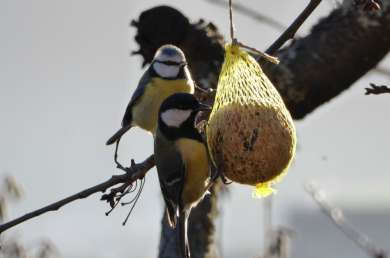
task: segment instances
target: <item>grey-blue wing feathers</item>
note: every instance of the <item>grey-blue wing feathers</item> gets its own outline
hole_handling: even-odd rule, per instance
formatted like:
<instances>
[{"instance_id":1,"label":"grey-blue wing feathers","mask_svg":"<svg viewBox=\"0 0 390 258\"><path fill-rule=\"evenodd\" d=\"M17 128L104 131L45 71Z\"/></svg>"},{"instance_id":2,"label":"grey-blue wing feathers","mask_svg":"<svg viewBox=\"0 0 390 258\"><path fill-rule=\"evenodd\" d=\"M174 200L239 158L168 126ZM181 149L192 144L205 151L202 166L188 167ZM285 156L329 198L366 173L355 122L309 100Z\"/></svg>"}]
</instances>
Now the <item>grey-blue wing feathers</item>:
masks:
<instances>
[{"instance_id":1,"label":"grey-blue wing feathers","mask_svg":"<svg viewBox=\"0 0 390 258\"><path fill-rule=\"evenodd\" d=\"M150 82L151 77L150 72L150 68L144 72L144 73L139 82L137 87L132 96L126 109L122 122L122 127L125 127L132 123L132 108L144 93L146 85Z\"/></svg>"},{"instance_id":2,"label":"grey-blue wing feathers","mask_svg":"<svg viewBox=\"0 0 390 258\"><path fill-rule=\"evenodd\" d=\"M144 73L140 80L136 89L132 96L128 105L125 112L122 122L122 127L112 136L109 139L106 143L106 145L108 145L112 144L122 137L122 135L128 131L133 125L132 124L132 109L135 104L141 97L144 93L145 86L149 83L150 79L150 71L148 68Z\"/></svg>"}]
</instances>

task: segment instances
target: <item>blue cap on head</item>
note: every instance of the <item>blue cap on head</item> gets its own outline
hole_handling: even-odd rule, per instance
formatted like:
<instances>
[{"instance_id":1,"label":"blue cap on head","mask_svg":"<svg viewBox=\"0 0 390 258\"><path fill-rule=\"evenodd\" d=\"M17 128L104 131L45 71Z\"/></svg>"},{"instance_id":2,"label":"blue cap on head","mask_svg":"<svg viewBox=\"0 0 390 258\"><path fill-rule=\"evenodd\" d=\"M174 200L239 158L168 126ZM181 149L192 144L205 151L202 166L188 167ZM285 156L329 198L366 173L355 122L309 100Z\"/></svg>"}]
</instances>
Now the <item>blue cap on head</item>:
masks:
<instances>
[{"instance_id":1,"label":"blue cap on head","mask_svg":"<svg viewBox=\"0 0 390 258\"><path fill-rule=\"evenodd\" d=\"M169 44L161 46L158 50L157 50L155 55L154 60L162 62L166 61L170 61L178 63L185 63L186 61L185 56L182 50L179 48L173 45Z\"/></svg>"},{"instance_id":2,"label":"blue cap on head","mask_svg":"<svg viewBox=\"0 0 390 258\"><path fill-rule=\"evenodd\" d=\"M178 51L177 50L176 48L169 46L166 47L162 49L162 53L168 56L172 56L176 55Z\"/></svg>"}]
</instances>

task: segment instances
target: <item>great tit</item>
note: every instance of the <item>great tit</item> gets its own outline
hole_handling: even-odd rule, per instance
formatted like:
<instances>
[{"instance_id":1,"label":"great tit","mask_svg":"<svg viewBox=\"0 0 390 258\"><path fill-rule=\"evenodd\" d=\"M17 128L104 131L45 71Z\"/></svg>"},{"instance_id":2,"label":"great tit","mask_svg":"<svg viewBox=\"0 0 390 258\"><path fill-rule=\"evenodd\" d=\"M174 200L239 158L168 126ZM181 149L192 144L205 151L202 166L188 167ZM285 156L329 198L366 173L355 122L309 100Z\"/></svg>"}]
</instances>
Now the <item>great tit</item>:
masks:
<instances>
[{"instance_id":1,"label":"great tit","mask_svg":"<svg viewBox=\"0 0 390 258\"><path fill-rule=\"evenodd\" d=\"M122 122L122 127L106 142L107 146L117 141L132 127L137 126L145 130L151 132L154 136L157 125L157 117L159 108L163 100L174 93L181 92L194 94L194 82L189 71L184 53L181 49L173 45L162 45L157 51L149 67L142 76L125 112Z\"/></svg>"},{"instance_id":2,"label":"great tit","mask_svg":"<svg viewBox=\"0 0 390 258\"><path fill-rule=\"evenodd\" d=\"M160 108L158 118L158 126L155 137L154 146L155 161L163 197L165 201L167 209L166 211L169 224L174 229L178 223L178 241L182 255L186 258L190 257L190 253L187 235L187 222L191 210L204 196L209 186L210 178L209 160L206 147L201 135L195 127L195 119L198 112L202 110L210 110L209 106L199 103L193 95L185 93L178 93L170 96L163 102Z\"/></svg>"}]
</instances>

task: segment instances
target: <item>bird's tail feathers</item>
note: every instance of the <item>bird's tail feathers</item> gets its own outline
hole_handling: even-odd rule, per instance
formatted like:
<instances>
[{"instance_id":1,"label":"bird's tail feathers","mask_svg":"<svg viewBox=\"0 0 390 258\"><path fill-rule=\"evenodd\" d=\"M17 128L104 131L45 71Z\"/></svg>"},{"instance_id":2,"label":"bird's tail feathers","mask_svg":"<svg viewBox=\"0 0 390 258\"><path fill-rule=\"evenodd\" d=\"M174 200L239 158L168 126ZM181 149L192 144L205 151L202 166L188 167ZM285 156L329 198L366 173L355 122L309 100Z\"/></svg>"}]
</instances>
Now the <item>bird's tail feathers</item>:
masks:
<instances>
[{"instance_id":1,"label":"bird's tail feathers","mask_svg":"<svg viewBox=\"0 0 390 258\"><path fill-rule=\"evenodd\" d=\"M132 126L130 125L126 125L128 126L125 126L121 128L111 137L110 137L106 143L106 145L110 145L114 143L122 137L124 133L126 133Z\"/></svg>"},{"instance_id":2,"label":"bird's tail feathers","mask_svg":"<svg viewBox=\"0 0 390 258\"><path fill-rule=\"evenodd\" d=\"M178 219L179 226L177 231L178 233L178 240L180 248L181 253L183 258L190 258L190 252L188 240L188 235L187 231L188 227L188 217L189 213L185 211L180 211Z\"/></svg>"},{"instance_id":3,"label":"bird's tail feathers","mask_svg":"<svg viewBox=\"0 0 390 258\"><path fill-rule=\"evenodd\" d=\"M176 210L178 209L172 206L168 205L167 206L166 212L167 214L168 223L171 228L176 228L177 222L177 218L178 218Z\"/></svg>"}]
</instances>

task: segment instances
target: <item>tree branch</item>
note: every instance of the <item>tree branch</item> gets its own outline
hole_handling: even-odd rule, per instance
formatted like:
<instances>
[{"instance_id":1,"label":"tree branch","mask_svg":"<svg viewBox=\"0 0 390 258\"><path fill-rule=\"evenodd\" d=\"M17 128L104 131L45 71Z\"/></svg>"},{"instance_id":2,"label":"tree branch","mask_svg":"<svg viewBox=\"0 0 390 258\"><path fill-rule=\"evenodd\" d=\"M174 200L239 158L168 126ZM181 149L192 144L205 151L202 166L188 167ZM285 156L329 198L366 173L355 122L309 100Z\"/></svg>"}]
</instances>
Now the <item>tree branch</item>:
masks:
<instances>
[{"instance_id":1,"label":"tree branch","mask_svg":"<svg viewBox=\"0 0 390 258\"><path fill-rule=\"evenodd\" d=\"M141 163L137 164L132 164L130 168L126 168L126 173L121 175L113 175L111 178L104 182L89 188L56 202L34 211L26 214L25 215L1 225L0 226L0 234L9 229L21 223L41 215L50 211L55 211L59 209L63 206L72 202L79 199L83 199L95 193L100 192L105 192L109 188L118 184L131 184L137 180L143 178L148 171L155 166L154 160L154 156L152 155Z\"/></svg>"},{"instance_id":2,"label":"tree branch","mask_svg":"<svg viewBox=\"0 0 390 258\"><path fill-rule=\"evenodd\" d=\"M373 83L370 83L371 88L365 88L365 91L366 89L365 95L369 95L372 94L377 95L385 93L390 93L390 88L388 86L384 85L379 86Z\"/></svg>"},{"instance_id":3,"label":"tree branch","mask_svg":"<svg viewBox=\"0 0 390 258\"><path fill-rule=\"evenodd\" d=\"M321 0L310 0L309 4L308 5L302 12L294 21L282 34L266 51L267 54L273 55L282 47L284 43L290 39L294 38L295 34L300 27L311 14L317 7L320 4Z\"/></svg>"},{"instance_id":4,"label":"tree branch","mask_svg":"<svg viewBox=\"0 0 390 258\"><path fill-rule=\"evenodd\" d=\"M334 10L326 17L320 20L318 24L312 28L311 33L305 37L294 41L289 45L278 51L277 55L281 63L276 66L263 62L262 66L266 73L280 93L294 119L301 119L323 104L340 94L377 65L386 55L390 50L390 12L390 0L384 0L381 11L366 11L360 10L353 6L346 7L342 6Z\"/></svg>"}]
</instances>

